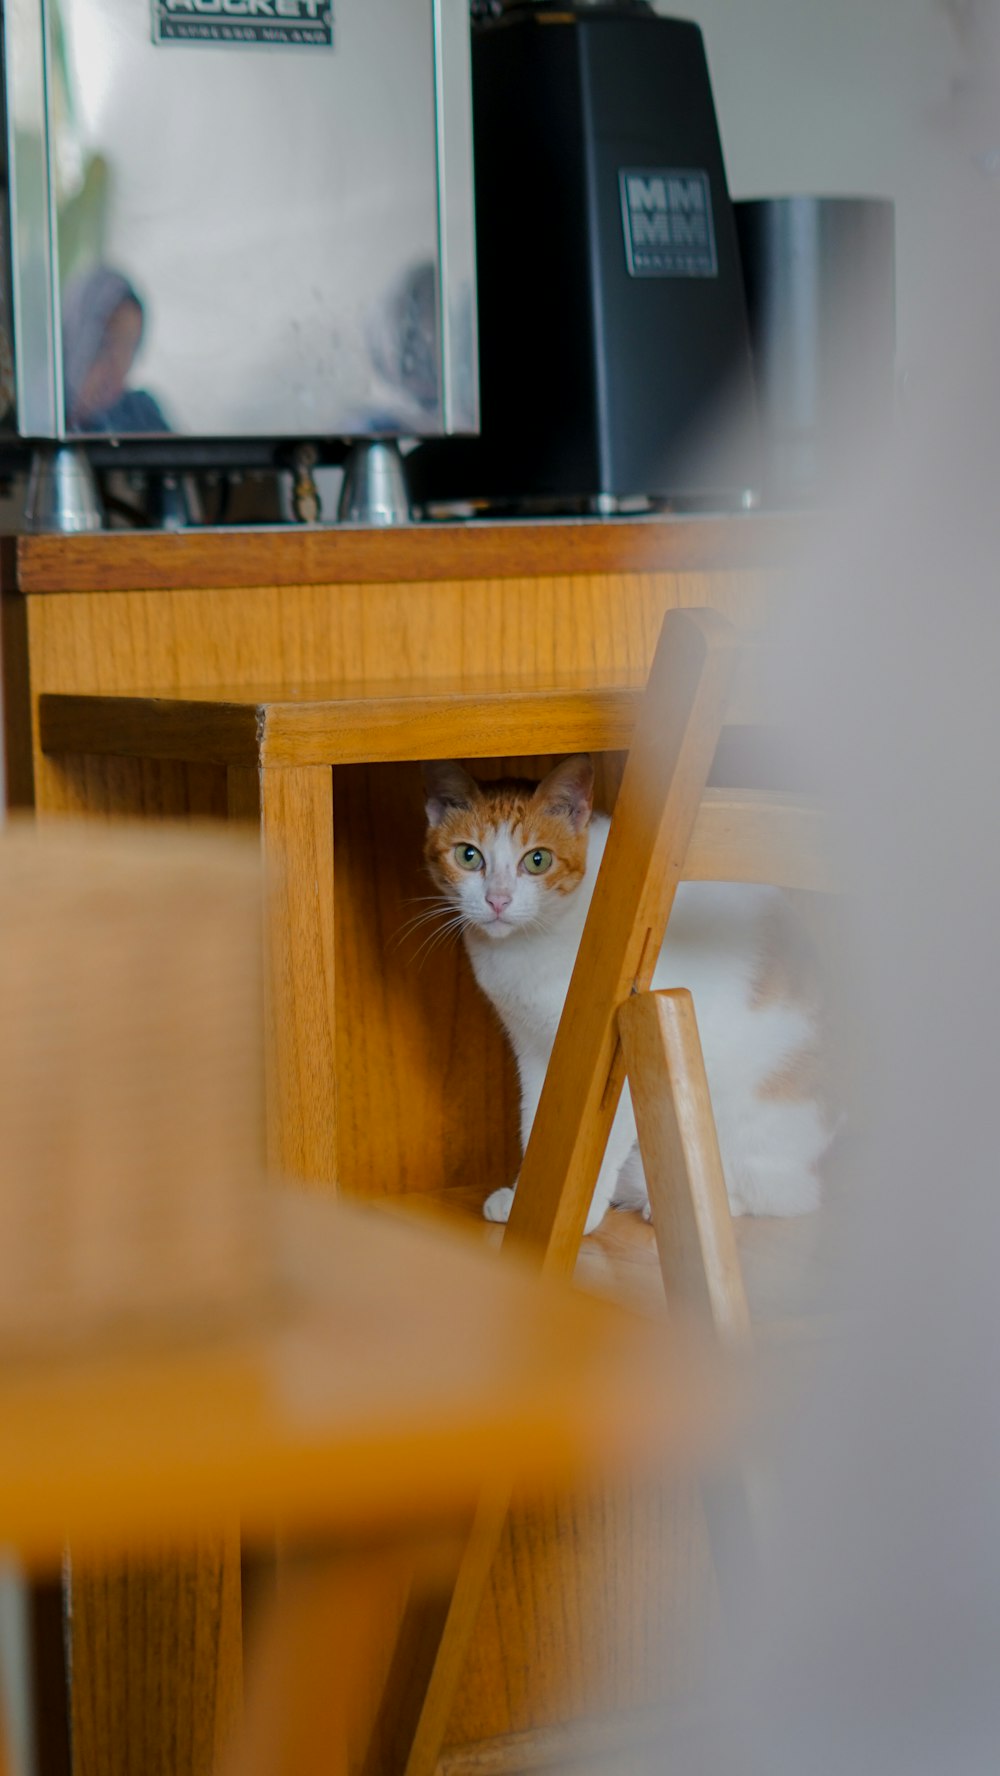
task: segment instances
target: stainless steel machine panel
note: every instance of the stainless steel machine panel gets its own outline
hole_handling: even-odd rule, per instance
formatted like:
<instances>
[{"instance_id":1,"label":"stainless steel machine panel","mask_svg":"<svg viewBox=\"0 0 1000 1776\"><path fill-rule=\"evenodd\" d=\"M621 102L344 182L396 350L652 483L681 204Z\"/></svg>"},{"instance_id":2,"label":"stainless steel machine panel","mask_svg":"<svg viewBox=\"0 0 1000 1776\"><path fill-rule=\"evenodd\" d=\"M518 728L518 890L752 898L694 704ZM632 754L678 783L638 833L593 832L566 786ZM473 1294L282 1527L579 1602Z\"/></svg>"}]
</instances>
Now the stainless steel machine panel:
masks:
<instances>
[{"instance_id":1,"label":"stainless steel machine panel","mask_svg":"<svg viewBox=\"0 0 1000 1776\"><path fill-rule=\"evenodd\" d=\"M31 438L169 433L200 438L414 435L474 430L478 422L467 0L6 0L5 37L18 433Z\"/></svg>"}]
</instances>

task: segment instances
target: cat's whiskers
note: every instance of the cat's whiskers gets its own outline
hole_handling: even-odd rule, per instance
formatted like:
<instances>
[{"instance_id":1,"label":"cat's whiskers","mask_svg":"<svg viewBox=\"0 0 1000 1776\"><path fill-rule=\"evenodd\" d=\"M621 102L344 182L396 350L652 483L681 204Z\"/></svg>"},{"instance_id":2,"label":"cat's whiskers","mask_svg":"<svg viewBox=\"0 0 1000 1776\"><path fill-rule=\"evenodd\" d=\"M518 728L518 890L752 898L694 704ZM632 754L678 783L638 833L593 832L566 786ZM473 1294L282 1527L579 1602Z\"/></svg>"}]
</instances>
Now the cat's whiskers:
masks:
<instances>
[{"instance_id":1,"label":"cat's whiskers","mask_svg":"<svg viewBox=\"0 0 1000 1776\"><path fill-rule=\"evenodd\" d=\"M462 912L453 912L452 916L442 925L433 930L424 940L411 959L414 964L419 963L421 967L434 951L474 923Z\"/></svg>"},{"instance_id":2,"label":"cat's whiskers","mask_svg":"<svg viewBox=\"0 0 1000 1776\"><path fill-rule=\"evenodd\" d=\"M453 909L451 901L443 895L413 897L414 901L425 901L434 903L419 912L410 916L392 935L386 945L387 949L398 948L405 939L423 926L451 913Z\"/></svg>"},{"instance_id":3,"label":"cat's whiskers","mask_svg":"<svg viewBox=\"0 0 1000 1776\"><path fill-rule=\"evenodd\" d=\"M431 955L458 932L465 930L465 918L450 918L446 924L435 927L435 931L429 932L412 956L414 963Z\"/></svg>"},{"instance_id":4,"label":"cat's whiskers","mask_svg":"<svg viewBox=\"0 0 1000 1776\"><path fill-rule=\"evenodd\" d=\"M447 915L449 909L445 907L437 907L424 912L409 919L399 928L390 941L397 942L407 935L427 924Z\"/></svg>"},{"instance_id":5,"label":"cat's whiskers","mask_svg":"<svg viewBox=\"0 0 1000 1776\"><path fill-rule=\"evenodd\" d=\"M529 919L519 924L517 928L520 932L547 935L557 924L557 920L552 914L546 915L544 908Z\"/></svg>"}]
</instances>

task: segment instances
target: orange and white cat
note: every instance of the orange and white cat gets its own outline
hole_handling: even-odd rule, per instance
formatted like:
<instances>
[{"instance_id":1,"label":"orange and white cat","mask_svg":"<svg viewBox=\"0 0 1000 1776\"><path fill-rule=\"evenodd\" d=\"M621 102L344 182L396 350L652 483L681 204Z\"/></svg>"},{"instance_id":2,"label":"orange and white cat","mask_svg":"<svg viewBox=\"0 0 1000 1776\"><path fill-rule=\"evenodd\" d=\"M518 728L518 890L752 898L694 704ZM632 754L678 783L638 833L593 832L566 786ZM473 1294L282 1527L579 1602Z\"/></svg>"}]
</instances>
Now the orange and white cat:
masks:
<instances>
[{"instance_id":1,"label":"orange and white cat","mask_svg":"<svg viewBox=\"0 0 1000 1776\"><path fill-rule=\"evenodd\" d=\"M540 784L509 780L481 785L453 762L425 766L428 826L425 857L443 907L459 925L476 979L494 1006L512 1043L521 1081L521 1142L526 1146L610 826L609 817L593 811L593 766L588 756L579 754L559 764ZM770 984L776 977L769 956L782 902L777 890L749 885L686 883L678 891L653 986L689 988L694 998L731 1206L735 1214L788 1215L813 1210L819 1201L819 1164L832 1134L825 1108L811 1086L809 1059L816 1047L816 1010ZM615 1120L585 1226L589 1234L611 1206L642 1207L648 1217L648 1202L627 1086ZM514 1185L493 1191L483 1209L488 1220L507 1221Z\"/></svg>"}]
</instances>

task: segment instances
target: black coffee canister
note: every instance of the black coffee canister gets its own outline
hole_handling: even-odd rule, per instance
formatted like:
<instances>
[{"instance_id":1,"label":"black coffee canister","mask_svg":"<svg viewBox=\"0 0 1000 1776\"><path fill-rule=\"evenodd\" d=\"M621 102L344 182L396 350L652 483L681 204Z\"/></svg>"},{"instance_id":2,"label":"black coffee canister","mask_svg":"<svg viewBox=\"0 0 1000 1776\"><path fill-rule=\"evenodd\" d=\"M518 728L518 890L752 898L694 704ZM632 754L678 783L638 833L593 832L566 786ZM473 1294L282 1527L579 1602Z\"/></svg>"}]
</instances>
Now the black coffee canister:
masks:
<instances>
[{"instance_id":1,"label":"black coffee canister","mask_svg":"<svg viewBox=\"0 0 1000 1776\"><path fill-rule=\"evenodd\" d=\"M769 506L820 504L837 495L857 458L887 429L893 413L895 331L894 208L892 201L874 198L792 196L738 201L734 206L746 291L763 455L764 499Z\"/></svg>"}]
</instances>

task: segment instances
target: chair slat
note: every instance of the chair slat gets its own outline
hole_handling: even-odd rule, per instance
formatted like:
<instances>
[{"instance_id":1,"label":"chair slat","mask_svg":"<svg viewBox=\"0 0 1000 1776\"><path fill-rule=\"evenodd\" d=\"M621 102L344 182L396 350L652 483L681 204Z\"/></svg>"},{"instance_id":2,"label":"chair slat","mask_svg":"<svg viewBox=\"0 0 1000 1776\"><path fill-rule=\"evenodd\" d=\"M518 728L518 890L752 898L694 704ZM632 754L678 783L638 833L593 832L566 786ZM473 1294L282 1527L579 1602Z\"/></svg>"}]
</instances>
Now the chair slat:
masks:
<instances>
[{"instance_id":1,"label":"chair slat","mask_svg":"<svg viewBox=\"0 0 1000 1776\"><path fill-rule=\"evenodd\" d=\"M815 805L794 793L706 788L699 808L684 863L683 875L686 880L762 883L795 890L832 891L834 885L823 820Z\"/></svg>"},{"instance_id":2,"label":"chair slat","mask_svg":"<svg viewBox=\"0 0 1000 1776\"><path fill-rule=\"evenodd\" d=\"M731 1342L748 1338L750 1321L693 1003L688 990L634 994L620 1009L618 1019L668 1305L682 1304L704 1316L722 1337Z\"/></svg>"}]
</instances>

